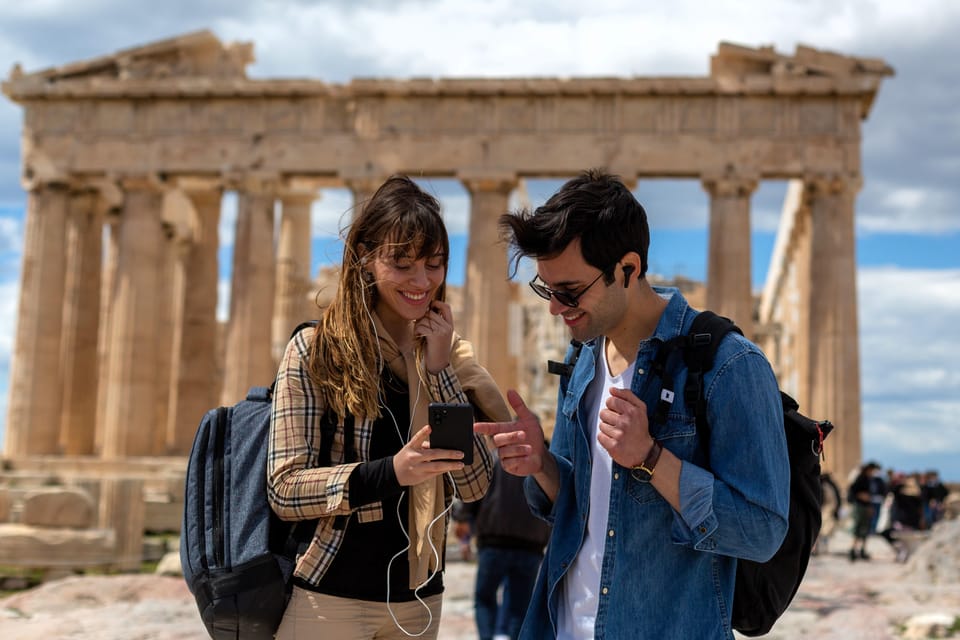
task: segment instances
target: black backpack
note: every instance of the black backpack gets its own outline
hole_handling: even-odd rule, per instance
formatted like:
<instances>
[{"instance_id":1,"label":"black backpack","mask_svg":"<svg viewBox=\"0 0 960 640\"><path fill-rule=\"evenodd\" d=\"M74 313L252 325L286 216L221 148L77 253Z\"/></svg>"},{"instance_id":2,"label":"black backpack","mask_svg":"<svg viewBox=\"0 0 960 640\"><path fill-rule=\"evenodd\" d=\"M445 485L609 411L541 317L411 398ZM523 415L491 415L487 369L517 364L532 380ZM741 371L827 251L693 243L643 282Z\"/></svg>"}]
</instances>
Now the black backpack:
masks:
<instances>
[{"instance_id":1,"label":"black backpack","mask_svg":"<svg viewBox=\"0 0 960 640\"><path fill-rule=\"evenodd\" d=\"M292 591L292 575L297 553L313 536L318 520L293 523L280 521L267 501L266 468L273 386L251 388L246 399L230 407L218 407L207 412L199 425L188 461L185 486L185 503L180 542L180 556L184 578L196 601L203 622L213 640L270 640L279 626ZM325 416L322 424L321 459L325 454L329 465L329 449L335 422ZM294 331L294 335L304 327L316 323L304 323Z\"/></svg>"},{"instance_id":2,"label":"black backpack","mask_svg":"<svg viewBox=\"0 0 960 640\"><path fill-rule=\"evenodd\" d=\"M791 479L788 529L782 545L769 561L762 563L738 559L733 604L732 627L743 635L758 636L766 634L790 604L800 585L821 526L821 503L820 460L823 450L823 441L835 426L828 421L815 421L798 412L798 402L781 391ZM688 370L684 393L685 402L695 410L697 428L705 447L709 440L710 427L706 417L706 401L703 391L703 375L712 368L717 349L724 336L731 331L742 333L733 321L704 310L695 317L689 333L666 342L661 348L652 367L654 373L659 374L663 385L658 404L651 418L654 422L664 422L670 403L664 398L672 398L673 384L668 365L671 355L679 351Z\"/></svg>"}]
</instances>

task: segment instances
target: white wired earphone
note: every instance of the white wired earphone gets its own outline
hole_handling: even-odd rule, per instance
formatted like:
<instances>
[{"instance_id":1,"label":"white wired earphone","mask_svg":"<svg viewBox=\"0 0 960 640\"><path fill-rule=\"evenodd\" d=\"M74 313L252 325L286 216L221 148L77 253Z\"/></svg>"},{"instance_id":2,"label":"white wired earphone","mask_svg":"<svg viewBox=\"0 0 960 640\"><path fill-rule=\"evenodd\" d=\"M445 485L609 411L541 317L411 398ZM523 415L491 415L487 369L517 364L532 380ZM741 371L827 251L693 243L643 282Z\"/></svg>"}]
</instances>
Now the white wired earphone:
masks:
<instances>
[{"instance_id":1,"label":"white wired earphone","mask_svg":"<svg viewBox=\"0 0 960 640\"><path fill-rule=\"evenodd\" d=\"M406 492L405 488L401 493L397 505L397 519L406 540L406 545L389 560L386 573L387 609L396 627L403 633L409 637L420 637L429 630L433 622L433 614L430 608L419 595L419 591L427 585L436 575L440 570L441 564L439 552L433 542L430 532L439 520L445 517L452 507L452 502L436 517L429 524L424 534L429 544L435 563L436 569L421 583L413 590L416 600L427 610L428 618L426 626L416 634L407 630L398 620L392 609L390 602L390 574L393 563L397 558L407 553L410 547L410 539L400 509L402 498ZM379 401L389 415L401 442L408 442L411 435L413 415L409 416L407 435L403 436L396 419L382 395L378 384L377 392ZM366 294L362 298L364 309L374 331L378 353L378 366L383 367L384 361L380 341L375 322L366 302ZM416 407L419 402L422 383L418 375L416 397L412 406ZM458 497L456 484L448 471L446 474L454 490L454 495ZM362 260L361 264L365 264L366 260Z\"/></svg>"}]
</instances>

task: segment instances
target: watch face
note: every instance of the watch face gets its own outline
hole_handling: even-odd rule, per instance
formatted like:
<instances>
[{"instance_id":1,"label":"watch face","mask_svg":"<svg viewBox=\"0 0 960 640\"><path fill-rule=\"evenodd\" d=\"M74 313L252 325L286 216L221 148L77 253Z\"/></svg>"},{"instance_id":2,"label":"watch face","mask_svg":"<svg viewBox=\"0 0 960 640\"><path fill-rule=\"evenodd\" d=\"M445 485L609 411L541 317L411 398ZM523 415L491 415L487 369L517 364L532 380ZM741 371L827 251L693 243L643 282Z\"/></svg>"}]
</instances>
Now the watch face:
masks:
<instances>
[{"instance_id":1,"label":"watch face","mask_svg":"<svg viewBox=\"0 0 960 640\"><path fill-rule=\"evenodd\" d=\"M657 463L662 452L662 447L658 441L654 439L654 443L647 455L645 460L635 467L632 468L631 472L638 481L650 482L654 473Z\"/></svg>"},{"instance_id":2,"label":"watch face","mask_svg":"<svg viewBox=\"0 0 960 640\"><path fill-rule=\"evenodd\" d=\"M642 465L635 467L630 471L635 479L642 482L650 482L652 478L652 474L649 469L648 469Z\"/></svg>"}]
</instances>

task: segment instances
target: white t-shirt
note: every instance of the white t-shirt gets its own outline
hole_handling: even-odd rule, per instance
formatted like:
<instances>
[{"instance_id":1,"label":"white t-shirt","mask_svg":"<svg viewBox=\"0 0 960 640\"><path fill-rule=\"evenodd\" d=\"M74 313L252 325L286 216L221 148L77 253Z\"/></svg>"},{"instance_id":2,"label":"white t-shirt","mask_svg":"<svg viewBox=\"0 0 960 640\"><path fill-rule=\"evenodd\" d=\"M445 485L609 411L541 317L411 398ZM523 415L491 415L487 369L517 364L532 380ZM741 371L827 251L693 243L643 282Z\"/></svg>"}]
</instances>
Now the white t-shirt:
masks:
<instances>
[{"instance_id":1,"label":"white t-shirt","mask_svg":"<svg viewBox=\"0 0 960 640\"><path fill-rule=\"evenodd\" d=\"M610 387L627 388L632 379L635 363L631 363L619 376L611 376L605 359L605 339L599 351L596 374L587 391L589 422L587 426L592 448L592 463L589 512L583 545L566 574L561 585L562 592L558 614L558 640L588 640L595 637L594 630L600 585L609 506L613 462L608 452L597 440L599 417L599 411L605 407Z\"/></svg>"}]
</instances>

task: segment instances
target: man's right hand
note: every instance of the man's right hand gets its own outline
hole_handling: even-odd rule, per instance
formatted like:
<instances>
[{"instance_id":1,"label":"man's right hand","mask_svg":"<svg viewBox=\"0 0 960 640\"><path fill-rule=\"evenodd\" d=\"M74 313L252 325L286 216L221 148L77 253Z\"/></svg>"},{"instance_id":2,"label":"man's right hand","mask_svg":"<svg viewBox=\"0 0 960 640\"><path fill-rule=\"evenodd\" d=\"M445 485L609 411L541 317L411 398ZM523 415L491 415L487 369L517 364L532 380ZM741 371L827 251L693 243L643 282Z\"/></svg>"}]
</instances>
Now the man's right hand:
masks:
<instances>
[{"instance_id":1,"label":"man's right hand","mask_svg":"<svg viewBox=\"0 0 960 640\"><path fill-rule=\"evenodd\" d=\"M497 448L500 461L504 469L513 475L526 476L543 472L545 456L550 455L546 448L543 431L538 419L528 408L519 394L513 390L509 390L506 397L518 417L513 422L477 422L474 426L474 432L491 436L494 444Z\"/></svg>"}]
</instances>

